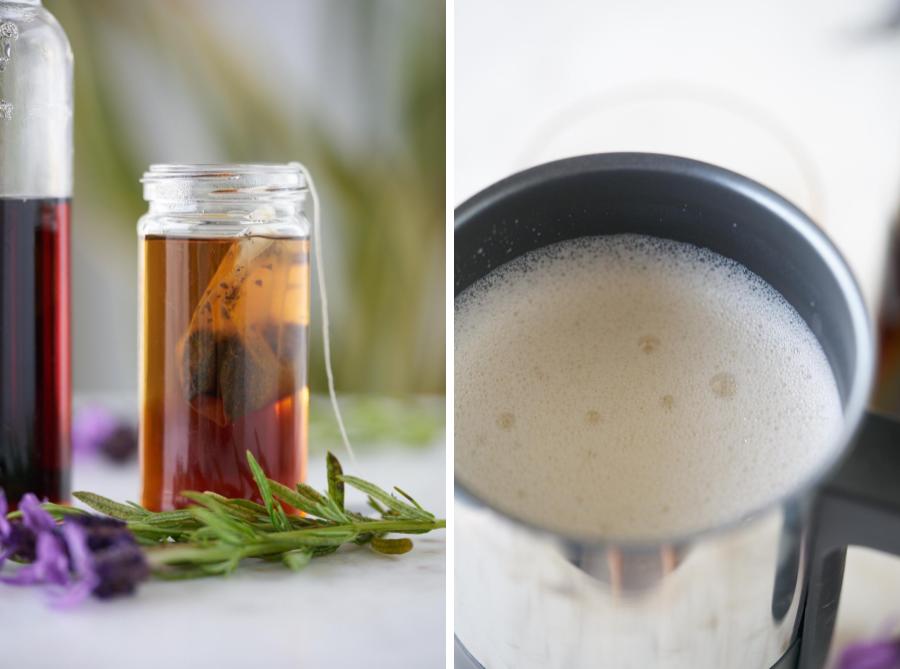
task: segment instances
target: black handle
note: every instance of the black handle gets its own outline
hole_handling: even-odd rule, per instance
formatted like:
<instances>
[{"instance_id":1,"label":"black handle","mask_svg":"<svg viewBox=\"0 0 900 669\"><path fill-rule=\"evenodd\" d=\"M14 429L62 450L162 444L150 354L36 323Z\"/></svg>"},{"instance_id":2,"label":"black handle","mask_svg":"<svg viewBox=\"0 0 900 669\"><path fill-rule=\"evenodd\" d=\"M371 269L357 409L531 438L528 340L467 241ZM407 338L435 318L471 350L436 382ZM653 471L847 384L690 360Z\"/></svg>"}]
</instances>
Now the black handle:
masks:
<instances>
[{"instance_id":1,"label":"black handle","mask_svg":"<svg viewBox=\"0 0 900 669\"><path fill-rule=\"evenodd\" d=\"M809 546L807 597L805 604L798 669L820 669L824 666L838 609L847 547L853 545L871 548L900 555L900 422L869 413L864 419L850 454L831 478L827 480L814 501Z\"/></svg>"}]
</instances>

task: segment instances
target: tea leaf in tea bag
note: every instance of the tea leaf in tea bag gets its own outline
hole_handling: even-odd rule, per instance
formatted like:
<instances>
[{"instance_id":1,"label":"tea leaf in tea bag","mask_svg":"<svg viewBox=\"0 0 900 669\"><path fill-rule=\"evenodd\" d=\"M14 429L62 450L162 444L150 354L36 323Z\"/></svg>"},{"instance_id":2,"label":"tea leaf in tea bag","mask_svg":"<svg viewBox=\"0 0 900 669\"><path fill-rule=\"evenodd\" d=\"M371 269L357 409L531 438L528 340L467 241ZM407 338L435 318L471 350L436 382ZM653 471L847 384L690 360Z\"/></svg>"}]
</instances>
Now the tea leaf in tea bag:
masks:
<instances>
[{"instance_id":1,"label":"tea leaf in tea bag","mask_svg":"<svg viewBox=\"0 0 900 669\"><path fill-rule=\"evenodd\" d=\"M221 341L217 349L219 367L218 374L220 392L224 413L228 419L233 420L247 412L255 411L279 398L279 364L273 352L266 342L254 341L260 335L254 335L243 341L233 336Z\"/></svg>"},{"instance_id":2,"label":"tea leaf in tea bag","mask_svg":"<svg viewBox=\"0 0 900 669\"><path fill-rule=\"evenodd\" d=\"M226 424L298 391L298 365L303 364L305 336L308 317L308 287L305 249L309 243L305 240L246 237L235 241L215 272L196 307L188 328L180 341L181 383L186 398L199 413L221 424Z\"/></svg>"},{"instance_id":3,"label":"tea leaf in tea bag","mask_svg":"<svg viewBox=\"0 0 900 669\"><path fill-rule=\"evenodd\" d=\"M200 395L216 396L218 386L218 374L215 355L209 353L216 350L216 336L210 329L201 329L190 333L185 346L182 358L183 367L187 370L186 375L187 388L185 389L189 400Z\"/></svg>"}]
</instances>

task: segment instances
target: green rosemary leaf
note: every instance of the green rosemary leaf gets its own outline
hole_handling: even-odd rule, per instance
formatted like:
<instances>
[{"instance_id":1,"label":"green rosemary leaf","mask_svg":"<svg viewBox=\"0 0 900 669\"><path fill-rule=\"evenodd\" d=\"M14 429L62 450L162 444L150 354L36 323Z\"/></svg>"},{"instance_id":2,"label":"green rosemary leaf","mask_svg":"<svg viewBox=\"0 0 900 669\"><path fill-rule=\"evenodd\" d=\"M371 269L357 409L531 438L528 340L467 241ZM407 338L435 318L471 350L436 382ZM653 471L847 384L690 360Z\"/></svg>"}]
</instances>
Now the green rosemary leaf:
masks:
<instances>
[{"instance_id":1,"label":"green rosemary leaf","mask_svg":"<svg viewBox=\"0 0 900 669\"><path fill-rule=\"evenodd\" d=\"M311 549L311 553L313 557L320 557L332 554L336 552L339 548L339 546L322 546Z\"/></svg>"},{"instance_id":2,"label":"green rosemary leaf","mask_svg":"<svg viewBox=\"0 0 900 669\"><path fill-rule=\"evenodd\" d=\"M197 527L193 514L187 509L178 510L163 512L148 513L148 515L140 518L140 522L148 525L161 526L165 526L188 527L193 528Z\"/></svg>"},{"instance_id":3,"label":"green rosemary leaf","mask_svg":"<svg viewBox=\"0 0 900 669\"><path fill-rule=\"evenodd\" d=\"M188 544L169 544L147 550L145 554L152 570L168 565L182 565L196 566L217 563L231 559L239 549L233 546L214 544L207 546L199 546Z\"/></svg>"},{"instance_id":4,"label":"green rosemary leaf","mask_svg":"<svg viewBox=\"0 0 900 669\"><path fill-rule=\"evenodd\" d=\"M252 528L234 521L228 517L215 512L205 507L191 507L192 512L198 520L215 533L216 537L226 543L238 546L257 539L256 533Z\"/></svg>"},{"instance_id":5,"label":"green rosemary leaf","mask_svg":"<svg viewBox=\"0 0 900 669\"><path fill-rule=\"evenodd\" d=\"M443 524L439 525L434 525L416 529L414 528L409 528L398 531L395 533L410 534L426 534L434 530L443 528Z\"/></svg>"},{"instance_id":6,"label":"green rosemary leaf","mask_svg":"<svg viewBox=\"0 0 900 669\"><path fill-rule=\"evenodd\" d=\"M214 529L206 526L204 526L194 531L190 534L189 541L202 546L212 543L217 540L217 534Z\"/></svg>"},{"instance_id":7,"label":"green rosemary leaf","mask_svg":"<svg viewBox=\"0 0 900 669\"><path fill-rule=\"evenodd\" d=\"M315 516L319 516L318 510L321 505L317 503L305 496L276 481L269 480L268 483L274 497L286 503L299 511Z\"/></svg>"},{"instance_id":8,"label":"green rosemary leaf","mask_svg":"<svg viewBox=\"0 0 900 669\"><path fill-rule=\"evenodd\" d=\"M145 517L150 512L144 511L140 511L129 505L116 502L105 497L89 492L78 491L71 493L74 497L91 508L104 514L122 520L136 520Z\"/></svg>"},{"instance_id":9,"label":"green rosemary leaf","mask_svg":"<svg viewBox=\"0 0 900 669\"><path fill-rule=\"evenodd\" d=\"M356 537L357 531L351 527L335 525L327 527L312 528L282 532L277 532L267 535L266 540L274 544L295 544L300 547L337 546L352 540Z\"/></svg>"},{"instance_id":10,"label":"green rosemary leaf","mask_svg":"<svg viewBox=\"0 0 900 669\"><path fill-rule=\"evenodd\" d=\"M354 526L359 533L368 532L379 534L391 533L410 534L415 534L428 532L437 529L441 529L445 527L445 521L440 519L430 520L418 520L394 518L386 518L382 519L372 519L363 523L355 523Z\"/></svg>"},{"instance_id":11,"label":"green rosemary leaf","mask_svg":"<svg viewBox=\"0 0 900 669\"><path fill-rule=\"evenodd\" d=\"M206 578L220 575L215 573L211 573L202 566L194 567L188 567L184 566L172 567L160 567L153 570L153 576L159 579L172 581L198 579L199 578Z\"/></svg>"},{"instance_id":12,"label":"green rosemary leaf","mask_svg":"<svg viewBox=\"0 0 900 669\"><path fill-rule=\"evenodd\" d=\"M324 505L327 515L326 517L337 522L349 522L350 517L343 509L343 505L339 505L337 501L329 497Z\"/></svg>"},{"instance_id":13,"label":"green rosemary leaf","mask_svg":"<svg viewBox=\"0 0 900 669\"><path fill-rule=\"evenodd\" d=\"M238 498L223 498L224 502L231 506L243 509L257 513L260 516L267 516L267 509L263 506L251 500ZM221 497L217 495L216 498ZM214 495L216 493L210 493Z\"/></svg>"},{"instance_id":14,"label":"green rosemary leaf","mask_svg":"<svg viewBox=\"0 0 900 669\"><path fill-rule=\"evenodd\" d=\"M342 479L348 484L387 506L391 510L397 513L400 517L412 519L433 520L434 518L433 514L399 500L374 484L352 476L343 475Z\"/></svg>"},{"instance_id":15,"label":"green rosemary leaf","mask_svg":"<svg viewBox=\"0 0 900 669\"><path fill-rule=\"evenodd\" d=\"M210 564L204 564L199 568L207 575L226 575L231 573L236 570L243 556L240 552L235 552L230 558L221 562Z\"/></svg>"},{"instance_id":16,"label":"green rosemary leaf","mask_svg":"<svg viewBox=\"0 0 900 669\"><path fill-rule=\"evenodd\" d=\"M283 531L288 528L288 524L286 516L280 505L274 502L268 479L251 452L247 450L246 455L251 471L273 525L278 530Z\"/></svg>"},{"instance_id":17,"label":"green rosemary leaf","mask_svg":"<svg viewBox=\"0 0 900 669\"><path fill-rule=\"evenodd\" d=\"M44 502L40 506L53 516L57 521L68 515L83 515L89 512L79 508L56 504L51 502ZM23 515L22 511L18 510L7 513L7 520L21 519Z\"/></svg>"},{"instance_id":18,"label":"green rosemary leaf","mask_svg":"<svg viewBox=\"0 0 900 669\"><path fill-rule=\"evenodd\" d=\"M404 554L412 550L413 546L413 542L407 538L389 538L376 537L372 539L370 546L378 553L389 555L395 555Z\"/></svg>"},{"instance_id":19,"label":"green rosemary leaf","mask_svg":"<svg viewBox=\"0 0 900 669\"><path fill-rule=\"evenodd\" d=\"M180 494L198 505L205 507L218 516L224 519L229 519L245 525L256 521L256 514L243 510L230 507L216 499L216 496L208 492L201 493L193 491L185 491Z\"/></svg>"},{"instance_id":20,"label":"green rosemary leaf","mask_svg":"<svg viewBox=\"0 0 900 669\"><path fill-rule=\"evenodd\" d=\"M274 480L268 480L275 497L285 502L291 506L311 516L329 521L341 523L349 522L350 518L334 501L319 494L315 498L304 488L299 488L296 492Z\"/></svg>"},{"instance_id":21,"label":"green rosemary leaf","mask_svg":"<svg viewBox=\"0 0 900 669\"><path fill-rule=\"evenodd\" d=\"M255 523L263 519L267 518L267 512L264 506L255 504L249 500L230 499L211 491L205 491L204 495L220 504L233 517L240 518L248 522ZM233 502L248 502L252 507L236 504Z\"/></svg>"},{"instance_id":22,"label":"green rosemary leaf","mask_svg":"<svg viewBox=\"0 0 900 669\"><path fill-rule=\"evenodd\" d=\"M312 554L309 550L301 549L289 551L284 553L281 558L285 565L292 571L298 571L306 567L312 558Z\"/></svg>"},{"instance_id":23,"label":"green rosemary leaf","mask_svg":"<svg viewBox=\"0 0 900 669\"><path fill-rule=\"evenodd\" d=\"M382 516L386 515L388 512L388 510L380 505L374 498L368 496L367 501L368 505Z\"/></svg>"},{"instance_id":24,"label":"green rosemary leaf","mask_svg":"<svg viewBox=\"0 0 900 669\"><path fill-rule=\"evenodd\" d=\"M44 509L53 514L66 515L85 515L89 513L88 511L75 507L65 505L57 504L50 502L46 502L41 505Z\"/></svg>"},{"instance_id":25,"label":"green rosemary leaf","mask_svg":"<svg viewBox=\"0 0 900 669\"><path fill-rule=\"evenodd\" d=\"M133 534L151 538L156 538L157 542L171 538L177 539L190 533L190 530L186 530L179 527L175 527L155 526L142 521L126 521L128 528Z\"/></svg>"},{"instance_id":26,"label":"green rosemary leaf","mask_svg":"<svg viewBox=\"0 0 900 669\"><path fill-rule=\"evenodd\" d=\"M394 490L406 499L417 508L422 511L426 510L410 495L398 486L394 486Z\"/></svg>"},{"instance_id":27,"label":"green rosemary leaf","mask_svg":"<svg viewBox=\"0 0 900 669\"><path fill-rule=\"evenodd\" d=\"M292 529L300 529L308 527L317 527L328 523L329 522L318 518L313 518L307 515L305 516L289 516L289 522Z\"/></svg>"},{"instance_id":28,"label":"green rosemary leaf","mask_svg":"<svg viewBox=\"0 0 900 669\"><path fill-rule=\"evenodd\" d=\"M326 504L327 498L309 485L305 483L297 483L296 488L298 493L306 497L311 501L318 504Z\"/></svg>"},{"instance_id":29,"label":"green rosemary leaf","mask_svg":"<svg viewBox=\"0 0 900 669\"><path fill-rule=\"evenodd\" d=\"M344 474L337 458L329 454L327 462L328 494L324 495L305 483L300 483L293 489L267 477L254 457L248 451L247 460L263 504L247 499L232 499L213 492L186 491L181 493L189 504L188 508L154 513L132 502L122 504L93 493L79 492L74 496L98 512L124 520L144 552L153 575L161 579L184 579L226 575L234 571L244 559L252 558L281 563L291 570L301 570L311 559L334 553L344 544L370 545L377 552L392 555L408 552L414 546L409 538L386 538L386 535L421 534L445 527L445 521L437 519L402 489L396 487L397 497L369 482ZM345 509L346 484L366 494L370 505L381 517L369 517ZM87 511L45 503L45 508L60 522L69 514L83 514ZM287 514L285 508L295 508L300 514Z\"/></svg>"},{"instance_id":30,"label":"green rosemary leaf","mask_svg":"<svg viewBox=\"0 0 900 669\"><path fill-rule=\"evenodd\" d=\"M337 457L329 451L327 454L327 470L328 492L329 496L335 503L342 512L345 507L345 496L344 483L342 479L343 471L340 463Z\"/></svg>"}]
</instances>

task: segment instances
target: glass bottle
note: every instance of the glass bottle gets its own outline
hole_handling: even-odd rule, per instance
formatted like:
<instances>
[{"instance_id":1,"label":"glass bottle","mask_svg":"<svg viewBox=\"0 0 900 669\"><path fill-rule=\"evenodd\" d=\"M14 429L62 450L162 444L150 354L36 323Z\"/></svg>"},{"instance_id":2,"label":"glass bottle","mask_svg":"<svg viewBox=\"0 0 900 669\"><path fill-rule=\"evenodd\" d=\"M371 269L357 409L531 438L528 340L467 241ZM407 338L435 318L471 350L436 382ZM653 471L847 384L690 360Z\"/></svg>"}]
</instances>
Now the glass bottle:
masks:
<instances>
[{"instance_id":1,"label":"glass bottle","mask_svg":"<svg viewBox=\"0 0 900 669\"><path fill-rule=\"evenodd\" d=\"M54 501L65 501L69 495L70 428L69 233L72 184L72 54L65 32L38 0L0 1L0 484L14 508L22 493L30 491Z\"/></svg>"},{"instance_id":2,"label":"glass bottle","mask_svg":"<svg viewBox=\"0 0 900 669\"><path fill-rule=\"evenodd\" d=\"M880 413L900 418L900 214L892 225L888 240L884 282L877 322L878 364L876 381L871 402L871 408Z\"/></svg>"},{"instance_id":3,"label":"glass bottle","mask_svg":"<svg viewBox=\"0 0 900 669\"><path fill-rule=\"evenodd\" d=\"M270 477L292 487L305 477L307 438L308 390L307 386L310 226L302 207L309 191L299 164L278 165L153 165L143 177L145 198L150 210L138 223L141 249L141 441L142 505L154 510L175 509L186 502L179 493L186 490L214 491L230 497L259 498L245 456L249 449Z\"/></svg>"}]
</instances>

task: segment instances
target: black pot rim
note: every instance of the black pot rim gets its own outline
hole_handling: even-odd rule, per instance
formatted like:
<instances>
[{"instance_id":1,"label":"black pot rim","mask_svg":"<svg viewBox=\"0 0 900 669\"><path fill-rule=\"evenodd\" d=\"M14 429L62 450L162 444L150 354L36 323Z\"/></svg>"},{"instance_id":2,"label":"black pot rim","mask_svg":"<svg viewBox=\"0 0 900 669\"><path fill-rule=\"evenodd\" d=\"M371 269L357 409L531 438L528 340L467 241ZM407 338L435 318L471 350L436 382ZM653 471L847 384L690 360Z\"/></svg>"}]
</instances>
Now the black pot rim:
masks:
<instances>
[{"instance_id":1,"label":"black pot rim","mask_svg":"<svg viewBox=\"0 0 900 669\"><path fill-rule=\"evenodd\" d=\"M542 535L580 547L613 546L618 548L653 549L661 545L688 545L708 536L722 534L780 507L802 504L807 497L846 457L864 414L874 377L875 355L874 335L863 296L858 283L844 257L820 227L798 208L767 187L742 175L712 164L673 155L630 152L581 155L541 164L511 175L489 186L460 204L454 211L455 234L466 226L477 224L476 219L484 209L537 185L575 175L598 174L631 170L692 178L717 184L756 203L803 236L833 274L848 304L855 339L858 343L858 356L844 407L843 429L833 453L810 472L795 488L751 509L741 516L712 526L664 537L648 539L607 536L600 538L588 537L557 531L510 514L491 505L455 477L455 499L461 499L478 508L490 510L515 524Z\"/></svg>"}]
</instances>

